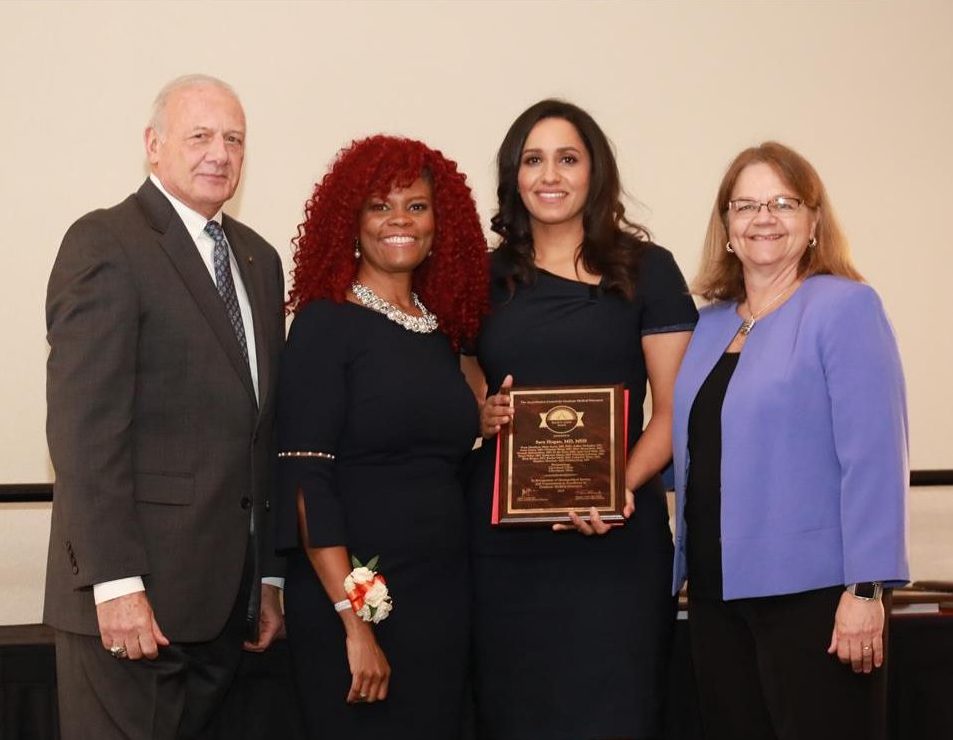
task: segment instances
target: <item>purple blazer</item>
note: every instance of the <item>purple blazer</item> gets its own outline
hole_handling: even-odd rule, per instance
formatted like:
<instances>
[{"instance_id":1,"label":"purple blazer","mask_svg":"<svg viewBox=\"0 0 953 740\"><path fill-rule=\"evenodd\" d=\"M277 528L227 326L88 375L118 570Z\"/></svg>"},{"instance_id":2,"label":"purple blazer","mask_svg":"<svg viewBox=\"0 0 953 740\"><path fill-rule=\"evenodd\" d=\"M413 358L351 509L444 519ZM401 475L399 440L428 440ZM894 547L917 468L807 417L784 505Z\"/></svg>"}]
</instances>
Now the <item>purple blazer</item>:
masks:
<instances>
[{"instance_id":1,"label":"purple blazer","mask_svg":"<svg viewBox=\"0 0 953 740\"><path fill-rule=\"evenodd\" d=\"M909 579L906 545L906 494L909 478L905 389L897 342L878 295L868 285L832 276L808 278L780 308L760 320L748 338L726 393L722 412L721 535L724 599L732 599L793 593L854 582L882 581L900 585ZM742 323L735 303L723 302L703 308L676 382L673 431L676 498L676 532L673 592L691 575L686 573L684 509L688 466L688 417L698 390Z\"/></svg>"}]
</instances>

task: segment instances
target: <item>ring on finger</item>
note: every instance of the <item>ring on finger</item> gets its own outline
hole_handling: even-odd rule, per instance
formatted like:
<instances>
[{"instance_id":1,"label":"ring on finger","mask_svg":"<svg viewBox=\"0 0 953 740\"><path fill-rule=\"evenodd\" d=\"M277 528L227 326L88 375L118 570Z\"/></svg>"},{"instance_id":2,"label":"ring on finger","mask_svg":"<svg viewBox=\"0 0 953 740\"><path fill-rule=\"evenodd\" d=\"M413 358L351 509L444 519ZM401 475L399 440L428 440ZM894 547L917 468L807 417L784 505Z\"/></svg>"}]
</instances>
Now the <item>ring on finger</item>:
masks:
<instances>
[{"instance_id":1,"label":"ring on finger","mask_svg":"<svg viewBox=\"0 0 953 740\"><path fill-rule=\"evenodd\" d=\"M110 654L115 658L120 659L127 657L127 651L125 645L113 645L109 650Z\"/></svg>"},{"instance_id":2,"label":"ring on finger","mask_svg":"<svg viewBox=\"0 0 953 740\"><path fill-rule=\"evenodd\" d=\"M868 644L866 645L862 645L862 651L866 653L866 652L870 652L872 650L872 646Z\"/></svg>"}]
</instances>

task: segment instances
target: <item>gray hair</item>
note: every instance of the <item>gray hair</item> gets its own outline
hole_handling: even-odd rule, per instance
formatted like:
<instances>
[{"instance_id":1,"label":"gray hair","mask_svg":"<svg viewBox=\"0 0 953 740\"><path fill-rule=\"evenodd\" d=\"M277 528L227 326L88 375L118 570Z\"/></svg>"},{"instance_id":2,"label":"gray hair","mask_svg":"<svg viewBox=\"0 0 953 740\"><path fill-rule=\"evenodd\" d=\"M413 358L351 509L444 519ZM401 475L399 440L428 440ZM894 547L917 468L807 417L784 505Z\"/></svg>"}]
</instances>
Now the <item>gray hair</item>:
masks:
<instances>
[{"instance_id":1,"label":"gray hair","mask_svg":"<svg viewBox=\"0 0 953 740\"><path fill-rule=\"evenodd\" d=\"M147 127L154 129L161 135L165 124L165 111L168 101L172 94L185 88L207 86L217 87L230 95L241 105L239 97L233 88L225 82L215 77L209 75L196 73L180 76L167 83L158 93L153 103Z\"/></svg>"}]
</instances>

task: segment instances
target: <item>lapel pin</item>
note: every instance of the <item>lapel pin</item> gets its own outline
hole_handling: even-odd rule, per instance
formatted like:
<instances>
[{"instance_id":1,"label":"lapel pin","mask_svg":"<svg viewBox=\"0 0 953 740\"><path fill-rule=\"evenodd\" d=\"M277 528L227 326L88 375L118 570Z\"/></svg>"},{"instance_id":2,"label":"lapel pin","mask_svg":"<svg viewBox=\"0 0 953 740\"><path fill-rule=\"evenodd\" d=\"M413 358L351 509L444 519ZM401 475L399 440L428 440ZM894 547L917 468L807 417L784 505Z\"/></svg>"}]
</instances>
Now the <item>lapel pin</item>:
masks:
<instances>
[{"instance_id":1,"label":"lapel pin","mask_svg":"<svg viewBox=\"0 0 953 740\"><path fill-rule=\"evenodd\" d=\"M248 263L251 264L254 262L254 257L250 255L247 258Z\"/></svg>"}]
</instances>

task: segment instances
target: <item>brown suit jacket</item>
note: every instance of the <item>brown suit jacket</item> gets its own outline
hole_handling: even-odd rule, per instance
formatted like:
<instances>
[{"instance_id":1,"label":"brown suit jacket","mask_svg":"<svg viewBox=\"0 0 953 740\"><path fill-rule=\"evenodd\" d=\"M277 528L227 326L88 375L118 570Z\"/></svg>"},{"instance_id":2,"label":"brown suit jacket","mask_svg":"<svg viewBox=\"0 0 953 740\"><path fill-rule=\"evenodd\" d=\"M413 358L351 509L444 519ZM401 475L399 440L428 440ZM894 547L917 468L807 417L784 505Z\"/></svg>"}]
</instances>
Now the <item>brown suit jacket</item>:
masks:
<instances>
[{"instance_id":1,"label":"brown suit jacket","mask_svg":"<svg viewBox=\"0 0 953 740\"><path fill-rule=\"evenodd\" d=\"M256 403L251 376L219 295L191 238L166 197L148 179L140 190L115 207L90 213L72 225L64 238L49 280L46 311L49 344L47 436L55 474L44 620L60 630L98 635L92 584L142 574L160 628L174 641L206 641L222 629L239 592L250 526L253 522L266 575L281 575L271 544L268 500L273 474L273 418L278 356L284 338L283 273L277 252L251 229L225 215L223 227L236 258L251 305L257 350L260 403Z\"/></svg>"}]
</instances>

